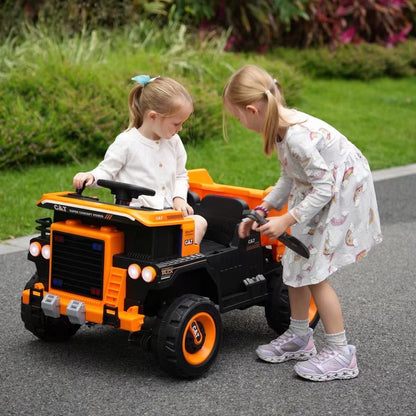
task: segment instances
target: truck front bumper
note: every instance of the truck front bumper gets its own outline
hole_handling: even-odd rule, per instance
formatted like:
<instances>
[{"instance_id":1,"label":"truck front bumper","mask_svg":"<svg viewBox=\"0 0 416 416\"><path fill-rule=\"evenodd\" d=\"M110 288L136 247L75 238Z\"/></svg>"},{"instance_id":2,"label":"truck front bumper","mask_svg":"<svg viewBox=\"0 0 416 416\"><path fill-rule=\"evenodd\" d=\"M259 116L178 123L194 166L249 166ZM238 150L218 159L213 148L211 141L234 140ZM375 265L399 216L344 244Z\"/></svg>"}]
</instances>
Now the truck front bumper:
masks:
<instances>
[{"instance_id":1,"label":"truck front bumper","mask_svg":"<svg viewBox=\"0 0 416 416\"><path fill-rule=\"evenodd\" d=\"M33 308L41 308L44 315L53 318L58 318L62 315L66 315L71 323L81 325L88 322L106 325L132 332L140 331L144 321L144 315L138 313L138 306L130 307L127 311L121 310L117 306L109 305L94 299L82 298L78 296L72 297L70 293L50 293L44 290L43 284L37 282L34 288L24 290L22 294L22 303L30 306Z\"/></svg>"}]
</instances>

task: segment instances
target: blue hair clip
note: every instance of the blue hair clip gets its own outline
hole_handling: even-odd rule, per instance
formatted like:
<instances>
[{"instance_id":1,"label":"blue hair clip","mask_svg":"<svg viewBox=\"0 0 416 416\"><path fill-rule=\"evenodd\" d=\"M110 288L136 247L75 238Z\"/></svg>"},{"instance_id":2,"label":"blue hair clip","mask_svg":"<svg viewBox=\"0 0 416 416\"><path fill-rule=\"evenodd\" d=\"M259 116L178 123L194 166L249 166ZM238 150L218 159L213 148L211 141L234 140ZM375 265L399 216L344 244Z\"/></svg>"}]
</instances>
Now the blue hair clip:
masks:
<instances>
[{"instance_id":1,"label":"blue hair clip","mask_svg":"<svg viewBox=\"0 0 416 416\"><path fill-rule=\"evenodd\" d=\"M159 76L152 78L151 79L149 75L139 75L132 78L130 79L140 84L144 87L149 83L160 77L161 76Z\"/></svg>"}]
</instances>

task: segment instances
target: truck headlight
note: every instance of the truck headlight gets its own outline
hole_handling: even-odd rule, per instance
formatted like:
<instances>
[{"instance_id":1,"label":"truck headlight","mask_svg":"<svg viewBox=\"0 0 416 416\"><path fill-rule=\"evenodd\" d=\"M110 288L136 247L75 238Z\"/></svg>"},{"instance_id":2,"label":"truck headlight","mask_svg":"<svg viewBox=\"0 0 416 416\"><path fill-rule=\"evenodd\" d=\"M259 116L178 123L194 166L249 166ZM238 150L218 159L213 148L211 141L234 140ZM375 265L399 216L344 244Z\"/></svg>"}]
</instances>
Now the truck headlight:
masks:
<instances>
[{"instance_id":1,"label":"truck headlight","mask_svg":"<svg viewBox=\"0 0 416 416\"><path fill-rule=\"evenodd\" d=\"M139 278L141 273L141 269L140 266L134 263L135 264L130 264L127 270L129 277L135 280Z\"/></svg>"},{"instance_id":2,"label":"truck headlight","mask_svg":"<svg viewBox=\"0 0 416 416\"><path fill-rule=\"evenodd\" d=\"M149 283L155 280L156 274L157 274L155 269L154 268L150 266L146 266L142 271L142 277L145 282Z\"/></svg>"},{"instance_id":3,"label":"truck headlight","mask_svg":"<svg viewBox=\"0 0 416 416\"><path fill-rule=\"evenodd\" d=\"M41 250L42 257L46 260L49 260L50 258L51 251L50 246L51 245L47 244L43 246Z\"/></svg>"},{"instance_id":4,"label":"truck headlight","mask_svg":"<svg viewBox=\"0 0 416 416\"><path fill-rule=\"evenodd\" d=\"M32 242L29 247L29 251L32 256L34 257L38 257L40 255L41 251L41 246L39 242Z\"/></svg>"}]
</instances>

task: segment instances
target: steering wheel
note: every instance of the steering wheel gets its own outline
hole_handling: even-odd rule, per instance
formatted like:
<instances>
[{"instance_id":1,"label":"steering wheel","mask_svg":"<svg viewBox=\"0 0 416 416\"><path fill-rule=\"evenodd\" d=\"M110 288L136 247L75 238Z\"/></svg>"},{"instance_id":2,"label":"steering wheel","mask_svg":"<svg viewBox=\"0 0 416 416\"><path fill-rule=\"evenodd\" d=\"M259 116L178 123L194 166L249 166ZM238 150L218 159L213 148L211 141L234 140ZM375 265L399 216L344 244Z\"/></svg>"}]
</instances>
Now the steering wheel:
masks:
<instances>
[{"instance_id":1,"label":"steering wheel","mask_svg":"<svg viewBox=\"0 0 416 416\"><path fill-rule=\"evenodd\" d=\"M137 198L141 195L153 196L155 195L155 191L151 189L130 184L126 183L113 181L109 180L100 179L97 181L97 185L110 189L111 193L115 196L115 203L119 205L126 205L128 206L133 198Z\"/></svg>"}]
</instances>

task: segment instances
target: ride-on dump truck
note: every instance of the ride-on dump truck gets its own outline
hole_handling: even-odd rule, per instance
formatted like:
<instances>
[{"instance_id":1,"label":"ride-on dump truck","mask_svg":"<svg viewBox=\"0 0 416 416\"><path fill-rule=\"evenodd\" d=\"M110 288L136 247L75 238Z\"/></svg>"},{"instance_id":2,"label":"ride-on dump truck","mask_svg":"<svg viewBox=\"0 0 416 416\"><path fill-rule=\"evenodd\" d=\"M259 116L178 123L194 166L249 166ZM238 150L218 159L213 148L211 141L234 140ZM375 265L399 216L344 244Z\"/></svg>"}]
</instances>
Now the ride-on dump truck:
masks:
<instances>
[{"instance_id":1,"label":"ride-on dump truck","mask_svg":"<svg viewBox=\"0 0 416 416\"><path fill-rule=\"evenodd\" d=\"M83 195L82 190L44 194L38 202L38 206L51 210L54 216L37 219L39 235L31 240L27 259L35 263L36 271L24 288L21 299L21 316L26 328L44 341L65 341L75 334L81 325L101 324L123 330L153 350L162 368L173 375L188 378L200 376L211 366L220 348L222 336L221 314L237 309L243 309L256 305L264 306L267 323L279 334L288 327L290 312L286 288L282 281L282 267L279 260L285 248L278 240L271 240L253 231L248 239L239 239L237 231L238 225L245 215L257 205L268 191L226 185L216 184L205 169L189 170L190 183L189 202L197 213L207 218L208 228L201 245L194 245L194 222L177 211L129 207L130 200L141 194L152 194L154 190L112 181L101 181L99 185L109 188L114 195L114 203L102 202L98 198ZM310 308L310 325L314 327L320 318L312 300ZM279 215L272 211L270 215Z\"/></svg>"}]
</instances>

